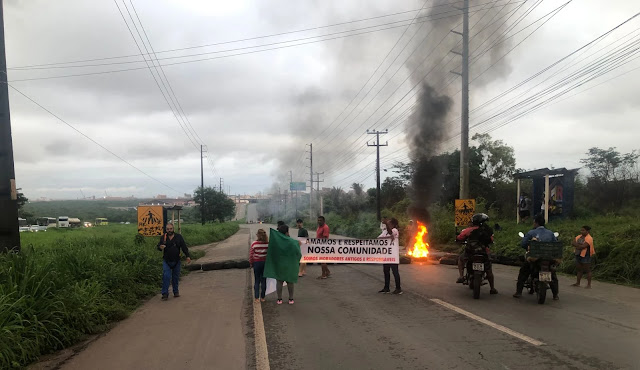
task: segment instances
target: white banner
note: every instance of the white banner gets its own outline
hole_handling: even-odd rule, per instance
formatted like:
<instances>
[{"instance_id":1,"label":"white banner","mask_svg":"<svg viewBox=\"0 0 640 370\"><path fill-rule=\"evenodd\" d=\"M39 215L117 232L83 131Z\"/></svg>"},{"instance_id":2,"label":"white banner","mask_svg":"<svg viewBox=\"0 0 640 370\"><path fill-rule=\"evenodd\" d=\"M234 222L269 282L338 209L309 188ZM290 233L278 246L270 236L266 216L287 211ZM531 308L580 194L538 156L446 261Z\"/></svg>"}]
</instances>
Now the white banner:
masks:
<instances>
[{"instance_id":1,"label":"white banner","mask_svg":"<svg viewBox=\"0 0 640 370\"><path fill-rule=\"evenodd\" d=\"M392 244L391 239L332 239L298 238L302 243L300 248L302 253L301 263L354 263L395 264L399 264L399 249L397 242Z\"/></svg>"}]
</instances>

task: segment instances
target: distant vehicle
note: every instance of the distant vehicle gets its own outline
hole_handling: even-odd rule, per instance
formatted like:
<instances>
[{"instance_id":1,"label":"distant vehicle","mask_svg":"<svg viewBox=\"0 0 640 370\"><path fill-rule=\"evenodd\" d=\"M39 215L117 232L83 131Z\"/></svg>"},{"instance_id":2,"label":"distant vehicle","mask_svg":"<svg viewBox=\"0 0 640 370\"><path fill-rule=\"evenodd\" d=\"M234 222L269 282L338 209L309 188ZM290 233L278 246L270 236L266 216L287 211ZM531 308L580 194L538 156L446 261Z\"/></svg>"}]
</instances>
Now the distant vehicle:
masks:
<instances>
[{"instance_id":1,"label":"distant vehicle","mask_svg":"<svg viewBox=\"0 0 640 370\"><path fill-rule=\"evenodd\" d=\"M129 225L131 223L129 222L125 222L125 224Z\"/></svg>"},{"instance_id":2,"label":"distant vehicle","mask_svg":"<svg viewBox=\"0 0 640 370\"><path fill-rule=\"evenodd\" d=\"M96 218L94 225L97 226L105 226L109 224L108 219L106 218Z\"/></svg>"},{"instance_id":3,"label":"distant vehicle","mask_svg":"<svg viewBox=\"0 0 640 370\"><path fill-rule=\"evenodd\" d=\"M70 227L69 218L68 216L59 216L58 219L57 223L57 227L62 228L68 228Z\"/></svg>"},{"instance_id":4,"label":"distant vehicle","mask_svg":"<svg viewBox=\"0 0 640 370\"><path fill-rule=\"evenodd\" d=\"M83 224L81 220L77 218L69 218L69 227L74 228L79 228L83 226Z\"/></svg>"},{"instance_id":5,"label":"distant vehicle","mask_svg":"<svg viewBox=\"0 0 640 370\"><path fill-rule=\"evenodd\" d=\"M84 227L92 227L93 225L89 222L84 222Z\"/></svg>"},{"instance_id":6,"label":"distant vehicle","mask_svg":"<svg viewBox=\"0 0 640 370\"><path fill-rule=\"evenodd\" d=\"M53 227L57 227L57 219L52 217L41 217L37 219L37 222L38 226L43 226L48 228Z\"/></svg>"},{"instance_id":7,"label":"distant vehicle","mask_svg":"<svg viewBox=\"0 0 640 370\"><path fill-rule=\"evenodd\" d=\"M30 226L30 231L32 232L47 231L47 226L42 226L35 224Z\"/></svg>"},{"instance_id":8,"label":"distant vehicle","mask_svg":"<svg viewBox=\"0 0 640 370\"><path fill-rule=\"evenodd\" d=\"M26 219L22 218L18 218L19 228L19 232L21 232L30 231L30 227Z\"/></svg>"}]
</instances>

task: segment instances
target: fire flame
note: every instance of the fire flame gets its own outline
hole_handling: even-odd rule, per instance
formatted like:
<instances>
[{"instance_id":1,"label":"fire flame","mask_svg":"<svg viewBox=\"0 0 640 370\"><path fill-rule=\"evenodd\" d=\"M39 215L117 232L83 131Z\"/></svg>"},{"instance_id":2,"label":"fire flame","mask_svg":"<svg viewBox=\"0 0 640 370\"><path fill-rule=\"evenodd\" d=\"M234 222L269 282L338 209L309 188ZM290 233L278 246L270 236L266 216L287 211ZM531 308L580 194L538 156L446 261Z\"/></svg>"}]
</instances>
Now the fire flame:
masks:
<instances>
[{"instance_id":1,"label":"fire flame","mask_svg":"<svg viewBox=\"0 0 640 370\"><path fill-rule=\"evenodd\" d=\"M427 229L425 225L418 221L417 223L418 227L418 230L414 238L415 242L412 250L408 251L408 255L419 258L422 257L422 258L427 257L429 252L428 250L429 244L423 240L428 233Z\"/></svg>"}]
</instances>

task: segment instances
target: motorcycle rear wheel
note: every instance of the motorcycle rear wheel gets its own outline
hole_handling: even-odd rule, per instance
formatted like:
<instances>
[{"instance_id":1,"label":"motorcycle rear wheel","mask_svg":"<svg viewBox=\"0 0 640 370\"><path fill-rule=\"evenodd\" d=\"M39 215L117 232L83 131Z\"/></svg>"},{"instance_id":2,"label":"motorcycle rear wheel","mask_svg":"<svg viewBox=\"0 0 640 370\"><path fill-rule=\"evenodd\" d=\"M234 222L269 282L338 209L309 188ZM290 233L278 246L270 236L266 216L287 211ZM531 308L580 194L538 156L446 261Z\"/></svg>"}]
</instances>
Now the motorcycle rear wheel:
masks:
<instances>
[{"instance_id":1,"label":"motorcycle rear wheel","mask_svg":"<svg viewBox=\"0 0 640 370\"><path fill-rule=\"evenodd\" d=\"M546 295L548 287L546 283L544 282L538 282L537 297L538 304L544 304L546 299Z\"/></svg>"},{"instance_id":2,"label":"motorcycle rear wheel","mask_svg":"<svg viewBox=\"0 0 640 370\"><path fill-rule=\"evenodd\" d=\"M482 274L478 272L474 273L473 282L473 298L475 299L479 299L480 295L480 291L482 279Z\"/></svg>"}]
</instances>

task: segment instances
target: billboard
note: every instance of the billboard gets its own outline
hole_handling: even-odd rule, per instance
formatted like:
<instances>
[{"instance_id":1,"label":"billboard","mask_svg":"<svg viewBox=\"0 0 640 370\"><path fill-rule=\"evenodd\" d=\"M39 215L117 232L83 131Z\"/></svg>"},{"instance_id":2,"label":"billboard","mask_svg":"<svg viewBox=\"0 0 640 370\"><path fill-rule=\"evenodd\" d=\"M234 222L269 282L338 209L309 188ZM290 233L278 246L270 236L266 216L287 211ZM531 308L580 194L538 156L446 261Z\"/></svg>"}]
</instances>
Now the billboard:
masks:
<instances>
[{"instance_id":1,"label":"billboard","mask_svg":"<svg viewBox=\"0 0 640 370\"><path fill-rule=\"evenodd\" d=\"M305 191L306 189L306 182L290 182L290 191Z\"/></svg>"}]
</instances>

